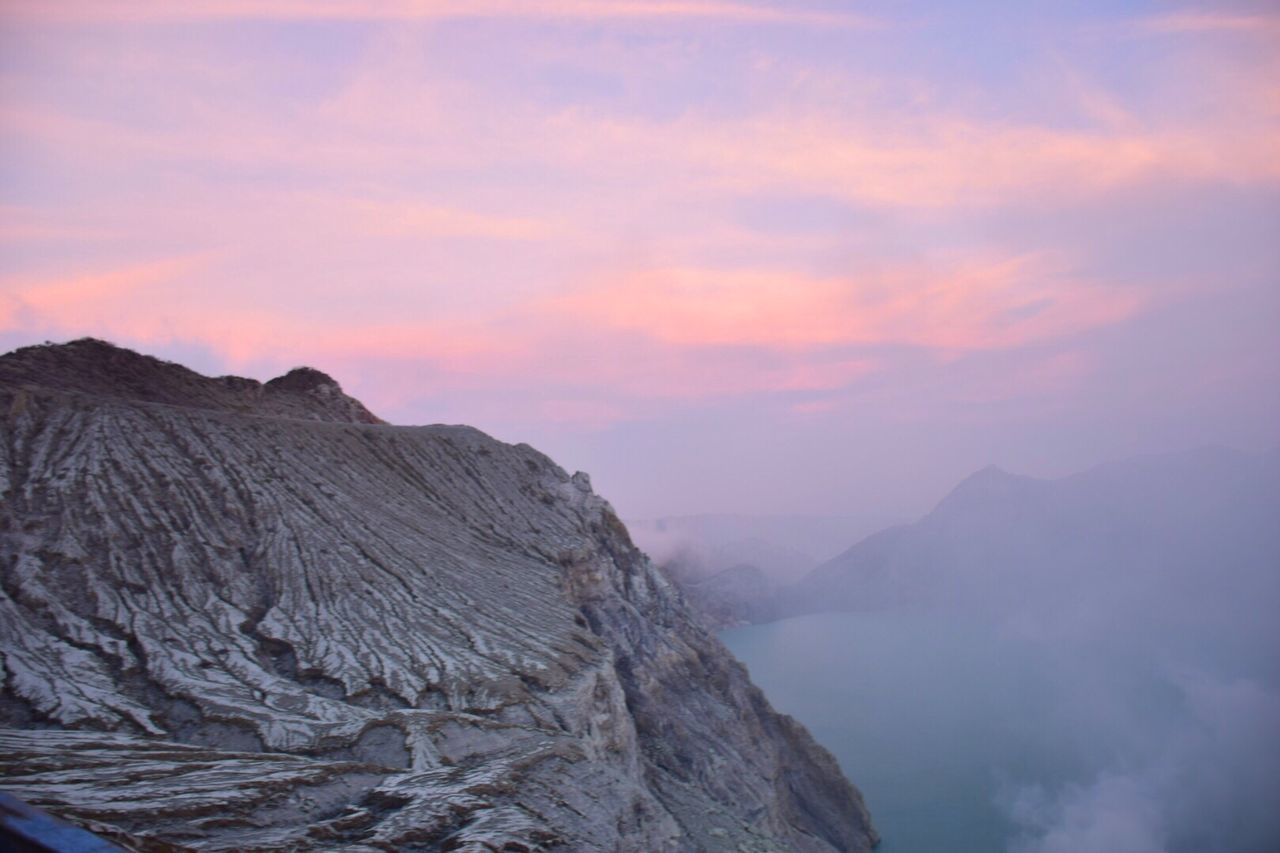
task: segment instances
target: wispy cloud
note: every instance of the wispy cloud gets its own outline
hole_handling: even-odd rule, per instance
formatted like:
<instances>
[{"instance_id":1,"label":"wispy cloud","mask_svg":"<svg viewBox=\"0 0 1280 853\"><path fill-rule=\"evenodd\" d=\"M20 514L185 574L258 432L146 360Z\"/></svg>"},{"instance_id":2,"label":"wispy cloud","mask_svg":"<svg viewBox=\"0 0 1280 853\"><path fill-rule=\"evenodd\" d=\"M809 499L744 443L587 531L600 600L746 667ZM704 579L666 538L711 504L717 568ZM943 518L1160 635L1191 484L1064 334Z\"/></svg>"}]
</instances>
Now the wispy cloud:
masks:
<instances>
[{"instance_id":1,"label":"wispy cloud","mask_svg":"<svg viewBox=\"0 0 1280 853\"><path fill-rule=\"evenodd\" d=\"M170 3L11 0L0 9L10 55L0 74L0 316L9 335L101 335L137 345L193 341L234 369L311 362L359 376L375 408L455 392L503 417L598 426L733 398L767 399L768 410L817 422L849 415L840 402L871 393L886 410L937 413L939 407L1062 397L1110 367L1084 341L1158 316L1180 297L1165 282L1182 274L1179 292L1223 293L1239 270L1268 270L1270 254L1170 273L1171 254L1190 256L1217 226L1208 206L1247 197L1261 210L1280 187L1280 74L1251 34L1269 31L1271 16L1202 10L1145 18L1088 15L1110 38L1080 39L1080 28L1062 27L1016 54L953 48L966 38L943 14L921 27L845 11L847 4L729 0L386 0L198 0ZM1143 63L1112 61L1134 32L1223 34L1223 38L1147 38Z\"/></svg>"},{"instance_id":2,"label":"wispy cloud","mask_svg":"<svg viewBox=\"0 0 1280 853\"><path fill-rule=\"evenodd\" d=\"M476 237L497 240L546 240L563 235L563 231L547 219L524 218L480 213L407 201L341 198L327 200L333 213L354 224L364 233L389 236L454 237Z\"/></svg>"},{"instance_id":3,"label":"wispy cloud","mask_svg":"<svg viewBox=\"0 0 1280 853\"><path fill-rule=\"evenodd\" d=\"M102 307L111 304L128 304L144 292L157 287L179 285L182 279L207 263L207 258L199 256L180 256L147 261L104 270L97 269L67 276L39 277L11 277L0 282L9 306L0 320L10 328L20 322L49 319L68 327L89 327L99 320Z\"/></svg>"},{"instance_id":4,"label":"wispy cloud","mask_svg":"<svg viewBox=\"0 0 1280 853\"><path fill-rule=\"evenodd\" d=\"M556 302L557 307L590 323L630 330L683 346L763 346L793 349L857 345L903 345L945 350L1007 348L1072 334L1125 319L1142 304L1137 293L1069 278L1041 257L959 259L949 263L915 264L882 268L847 277L817 278L779 271L692 269L661 269L630 274Z\"/></svg>"},{"instance_id":5,"label":"wispy cloud","mask_svg":"<svg viewBox=\"0 0 1280 853\"><path fill-rule=\"evenodd\" d=\"M1261 14L1240 14L1203 10L1185 10L1140 19L1137 23L1137 29L1151 33L1178 34L1239 34L1269 37L1280 32L1280 16Z\"/></svg>"},{"instance_id":6,"label":"wispy cloud","mask_svg":"<svg viewBox=\"0 0 1280 853\"><path fill-rule=\"evenodd\" d=\"M61 211L54 213L16 205L0 205L0 242L27 246L55 241L84 243L101 241L121 236L119 231L103 224L87 224Z\"/></svg>"},{"instance_id":7,"label":"wispy cloud","mask_svg":"<svg viewBox=\"0 0 1280 853\"><path fill-rule=\"evenodd\" d=\"M462 376L475 371L493 371L517 350L488 334L422 320L410 322L345 322L337 316L318 317L301 306L292 314L256 306L235 296L226 301L217 295L219 271L210 267L210 259L181 257L132 264L101 272L28 279L0 278L0 333L27 329L51 337L101 336L136 346L146 347L181 342L197 344L219 356L230 369L254 363L286 365L315 361L349 365L360 360L400 361L423 364L434 363Z\"/></svg>"},{"instance_id":8,"label":"wispy cloud","mask_svg":"<svg viewBox=\"0 0 1280 853\"><path fill-rule=\"evenodd\" d=\"M138 23L181 20L206 21L234 19L249 20L405 21L459 18L486 18L592 20L703 20L731 23L865 28L883 26L878 20L850 13L759 4L696 0L264 0L219 2L208 0L169 4L158 4L128 0L73 0L54 4L17 1L6 4L5 15L16 19L49 22L105 22Z\"/></svg>"}]
</instances>

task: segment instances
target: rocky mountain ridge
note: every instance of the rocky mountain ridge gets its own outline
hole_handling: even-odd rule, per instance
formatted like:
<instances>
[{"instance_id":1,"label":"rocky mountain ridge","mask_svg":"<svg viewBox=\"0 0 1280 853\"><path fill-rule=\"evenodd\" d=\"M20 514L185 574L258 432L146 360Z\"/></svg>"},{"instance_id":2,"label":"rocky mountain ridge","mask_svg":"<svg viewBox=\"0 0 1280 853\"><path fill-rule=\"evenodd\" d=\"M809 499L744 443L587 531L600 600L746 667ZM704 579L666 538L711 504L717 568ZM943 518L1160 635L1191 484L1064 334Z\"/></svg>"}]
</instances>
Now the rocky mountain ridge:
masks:
<instances>
[{"instance_id":1,"label":"rocky mountain ridge","mask_svg":"<svg viewBox=\"0 0 1280 853\"><path fill-rule=\"evenodd\" d=\"M344 394L337 382L323 372L309 367L299 367L265 383L239 376L205 377L181 365L144 355L92 338L82 338L63 345L44 345L21 348L0 360L0 385L18 389L25 387L53 389L98 397L274 417L373 424L383 423L358 401Z\"/></svg>"},{"instance_id":2,"label":"rocky mountain ridge","mask_svg":"<svg viewBox=\"0 0 1280 853\"><path fill-rule=\"evenodd\" d=\"M0 789L138 847L159 843L214 849L491 850L869 850L876 838L860 797L828 754L796 722L775 713L739 666L631 541L626 530L583 473L570 476L532 447L506 445L469 428L385 426L323 374L305 369L265 384L234 378L213 379L96 341L22 349L0 358L0 572Z\"/></svg>"}]
</instances>

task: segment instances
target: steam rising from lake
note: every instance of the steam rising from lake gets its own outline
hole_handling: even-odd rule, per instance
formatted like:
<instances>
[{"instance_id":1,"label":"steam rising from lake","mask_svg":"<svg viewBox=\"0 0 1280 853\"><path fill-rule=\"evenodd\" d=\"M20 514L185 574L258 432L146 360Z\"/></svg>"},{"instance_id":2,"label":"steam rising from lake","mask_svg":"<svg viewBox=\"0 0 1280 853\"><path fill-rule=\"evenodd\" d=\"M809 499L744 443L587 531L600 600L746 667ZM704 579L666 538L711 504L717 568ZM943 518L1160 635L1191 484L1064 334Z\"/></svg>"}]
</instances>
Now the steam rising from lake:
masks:
<instances>
[{"instance_id":1,"label":"steam rising from lake","mask_svg":"<svg viewBox=\"0 0 1280 853\"><path fill-rule=\"evenodd\" d=\"M923 853L936 850L1026 853L1272 853L1280 845L1280 639L1280 496L1277 456L1253 457L1216 451L1114 466L1054 484L1009 476L959 489L926 520L827 572L829 597L863 588L877 604L860 612L814 614L725 632L724 637L776 705L807 723L862 788L885 840L882 853ZM903 590L930 591L912 600Z\"/></svg>"}]
</instances>

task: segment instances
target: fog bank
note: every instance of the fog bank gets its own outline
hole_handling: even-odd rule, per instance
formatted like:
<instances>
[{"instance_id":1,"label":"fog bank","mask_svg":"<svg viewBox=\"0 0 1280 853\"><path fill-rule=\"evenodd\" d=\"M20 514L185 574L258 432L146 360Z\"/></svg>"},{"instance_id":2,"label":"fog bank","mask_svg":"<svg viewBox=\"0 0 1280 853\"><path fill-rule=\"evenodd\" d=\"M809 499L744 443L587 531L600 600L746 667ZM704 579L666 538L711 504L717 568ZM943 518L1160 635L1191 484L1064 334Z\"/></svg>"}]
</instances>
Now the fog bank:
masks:
<instances>
[{"instance_id":1,"label":"fog bank","mask_svg":"<svg viewBox=\"0 0 1280 853\"><path fill-rule=\"evenodd\" d=\"M918 767L953 766L958 782L914 806L921 821L966 783L985 790L1004 823L1003 842L1011 853L1191 853L1197 851L1264 853L1280 845L1280 630L1280 453L1256 455L1210 447L1189 453L1136 458L1059 480L1038 480L988 468L965 480L921 521L874 534L812 572L786 595L788 612L843 611L847 616L803 617L750 630L768 635L731 639L775 701L813 725L845 762L847 773L864 780L863 761ZM812 684L835 678L849 691L823 700L845 709L847 719L810 720L822 713ZM866 796L875 811L878 797L914 796L885 773L885 790L877 791L873 766ZM892 740L899 754L879 756L870 736ZM893 847L893 826L882 825L890 851L928 848ZM928 737L928 728L951 733L943 744ZM959 829L950 849L970 849ZM770 675L775 663L801 671ZM871 702L884 711L847 711ZM844 647L829 653L812 647L819 644Z\"/></svg>"}]
</instances>

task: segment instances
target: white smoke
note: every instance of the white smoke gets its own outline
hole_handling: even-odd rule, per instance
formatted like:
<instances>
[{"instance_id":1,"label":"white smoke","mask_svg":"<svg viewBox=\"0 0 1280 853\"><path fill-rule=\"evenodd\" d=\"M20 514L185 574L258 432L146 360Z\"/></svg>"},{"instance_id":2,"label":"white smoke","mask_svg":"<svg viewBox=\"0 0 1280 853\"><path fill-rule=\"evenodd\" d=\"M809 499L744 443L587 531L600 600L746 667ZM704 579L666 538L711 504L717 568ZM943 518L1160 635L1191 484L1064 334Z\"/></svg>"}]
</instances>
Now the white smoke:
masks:
<instances>
[{"instance_id":1,"label":"white smoke","mask_svg":"<svg viewBox=\"0 0 1280 853\"><path fill-rule=\"evenodd\" d=\"M1157 747L1144 757L1129 750L1087 784L1066 784L1052 791L1035 784L1004 791L1001 804L1023 832L1010 847L1010 853L1260 853L1271 851L1280 835L1280 780L1280 692L1251 679L1226 680L1205 672L1182 673L1174 677L1186 710L1174 726L1152 739L1137 730L1104 733L1115 743L1153 743Z\"/></svg>"}]
</instances>

